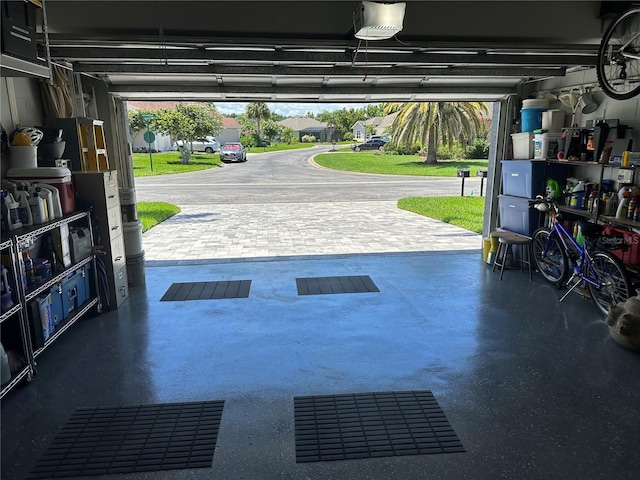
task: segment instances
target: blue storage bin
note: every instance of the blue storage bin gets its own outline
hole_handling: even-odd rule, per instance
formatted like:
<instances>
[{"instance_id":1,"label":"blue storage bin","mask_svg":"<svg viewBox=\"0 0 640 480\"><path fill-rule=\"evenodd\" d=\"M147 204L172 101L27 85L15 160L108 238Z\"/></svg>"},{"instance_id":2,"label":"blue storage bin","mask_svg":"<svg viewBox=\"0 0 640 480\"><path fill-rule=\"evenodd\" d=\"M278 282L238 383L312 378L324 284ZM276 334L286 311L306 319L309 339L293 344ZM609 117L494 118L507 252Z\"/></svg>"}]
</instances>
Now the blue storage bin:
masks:
<instances>
[{"instance_id":1,"label":"blue storage bin","mask_svg":"<svg viewBox=\"0 0 640 480\"><path fill-rule=\"evenodd\" d=\"M76 271L70 276L65 279L59 284L53 286L50 291L52 300L54 324L57 325L69 317L71 313L84 303L89 300L91 293L90 274L91 264L89 263Z\"/></svg>"},{"instance_id":2,"label":"blue storage bin","mask_svg":"<svg viewBox=\"0 0 640 480\"><path fill-rule=\"evenodd\" d=\"M542 213L536 209L531 207L531 203L525 198L503 195L498 196L499 204L499 224L501 228L530 237L541 224L542 218Z\"/></svg>"},{"instance_id":3,"label":"blue storage bin","mask_svg":"<svg viewBox=\"0 0 640 480\"><path fill-rule=\"evenodd\" d=\"M547 165L545 160L504 160L502 163L502 193L505 195L527 198L534 198L538 195L544 195L546 187L546 178L552 178L558 181L561 185L565 183L566 179L566 166L564 165L551 163Z\"/></svg>"}]
</instances>

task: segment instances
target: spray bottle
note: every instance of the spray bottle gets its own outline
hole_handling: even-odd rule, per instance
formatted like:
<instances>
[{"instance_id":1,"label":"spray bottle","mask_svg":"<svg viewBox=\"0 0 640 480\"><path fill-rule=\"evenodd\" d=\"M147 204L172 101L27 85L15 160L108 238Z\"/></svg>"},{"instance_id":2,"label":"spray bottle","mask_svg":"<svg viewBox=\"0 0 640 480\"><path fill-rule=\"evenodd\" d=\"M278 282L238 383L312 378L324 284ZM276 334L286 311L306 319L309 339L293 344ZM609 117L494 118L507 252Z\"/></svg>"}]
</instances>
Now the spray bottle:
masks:
<instances>
[{"instance_id":1,"label":"spray bottle","mask_svg":"<svg viewBox=\"0 0 640 480\"><path fill-rule=\"evenodd\" d=\"M19 214L19 204L15 200L12 194L6 190L2 190L2 216L5 218L3 226L10 230L14 230L23 227Z\"/></svg>"},{"instance_id":2,"label":"spray bottle","mask_svg":"<svg viewBox=\"0 0 640 480\"><path fill-rule=\"evenodd\" d=\"M29 203L29 198L30 196L27 190L21 187L18 187L16 199L19 205L19 215L23 226L29 226L33 225L33 220L31 210Z\"/></svg>"}]
</instances>

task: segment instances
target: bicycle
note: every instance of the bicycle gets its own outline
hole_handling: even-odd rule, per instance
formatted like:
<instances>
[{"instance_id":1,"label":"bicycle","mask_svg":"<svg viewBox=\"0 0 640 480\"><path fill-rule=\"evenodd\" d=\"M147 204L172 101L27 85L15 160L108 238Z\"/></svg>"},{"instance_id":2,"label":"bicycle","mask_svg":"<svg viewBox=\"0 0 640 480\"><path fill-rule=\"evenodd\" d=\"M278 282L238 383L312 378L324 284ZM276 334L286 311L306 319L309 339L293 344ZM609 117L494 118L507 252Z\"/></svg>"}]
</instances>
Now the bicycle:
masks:
<instances>
[{"instance_id":1,"label":"bicycle","mask_svg":"<svg viewBox=\"0 0 640 480\"><path fill-rule=\"evenodd\" d=\"M598 53L597 76L600 85L606 95L617 100L623 100L631 98L640 93L640 6L634 6L615 17L603 35Z\"/></svg>"},{"instance_id":2,"label":"bicycle","mask_svg":"<svg viewBox=\"0 0 640 480\"><path fill-rule=\"evenodd\" d=\"M591 222L583 221L579 222L584 240L582 247L572 236L562 223L562 217L557 204L553 199L546 199L538 196L533 207L540 211L547 212L550 217L550 227L537 228L532 237L532 250L536 267L545 279L561 288L571 284L570 289L559 299L562 301L581 284L585 284L593 301L603 314L607 314L612 305L625 302L632 294L632 285L627 270L620 260L603 247L621 248L624 244L624 236L602 236L603 226ZM572 274L568 279L570 263L573 269Z\"/></svg>"}]
</instances>

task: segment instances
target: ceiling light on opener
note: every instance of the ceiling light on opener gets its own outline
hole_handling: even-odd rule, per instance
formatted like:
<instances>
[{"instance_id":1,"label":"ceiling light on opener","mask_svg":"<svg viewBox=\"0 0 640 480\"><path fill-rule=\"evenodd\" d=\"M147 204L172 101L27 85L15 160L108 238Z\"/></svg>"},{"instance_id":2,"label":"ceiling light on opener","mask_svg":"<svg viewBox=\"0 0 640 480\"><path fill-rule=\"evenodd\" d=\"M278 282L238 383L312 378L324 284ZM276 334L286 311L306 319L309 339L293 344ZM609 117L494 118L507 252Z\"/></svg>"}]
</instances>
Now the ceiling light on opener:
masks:
<instances>
[{"instance_id":1,"label":"ceiling light on opener","mask_svg":"<svg viewBox=\"0 0 640 480\"><path fill-rule=\"evenodd\" d=\"M381 40L391 38L402 30L405 11L406 7L406 3L378 3L367 1L362 1L360 6L354 13L354 25L355 37L362 40Z\"/></svg>"}]
</instances>

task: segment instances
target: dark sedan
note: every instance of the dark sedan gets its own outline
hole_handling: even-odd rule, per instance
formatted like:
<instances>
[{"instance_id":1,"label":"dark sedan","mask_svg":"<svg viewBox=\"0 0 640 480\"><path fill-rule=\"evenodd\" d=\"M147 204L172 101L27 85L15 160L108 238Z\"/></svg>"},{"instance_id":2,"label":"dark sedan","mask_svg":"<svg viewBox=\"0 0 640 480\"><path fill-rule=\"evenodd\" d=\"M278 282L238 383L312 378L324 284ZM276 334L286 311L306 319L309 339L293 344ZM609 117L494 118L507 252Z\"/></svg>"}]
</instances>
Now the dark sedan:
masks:
<instances>
[{"instance_id":1,"label":"dark sedan","mask_svg":"<svg viewBox=\"0 0 640 480\"><path fill-rule=\"evenodd\" d=\"M223 145L220 151L220 158L222 162L245 162L247 159L246 152L244 147L241 143L235 142L230 142Z\"/></svg>"},{"instance_id":2,"label":"dark sedan","mask_svg":"<svg viewBox=\"0 0 640 480\"><path fill-rule=\"evenodd\" d=\"M351 145L351 149L356 152L360 152L362 150L378 150L382 151L387 141L380 138L372 138L363 143L359 144L355 144Z\"/></svg>"}]
</instances>

